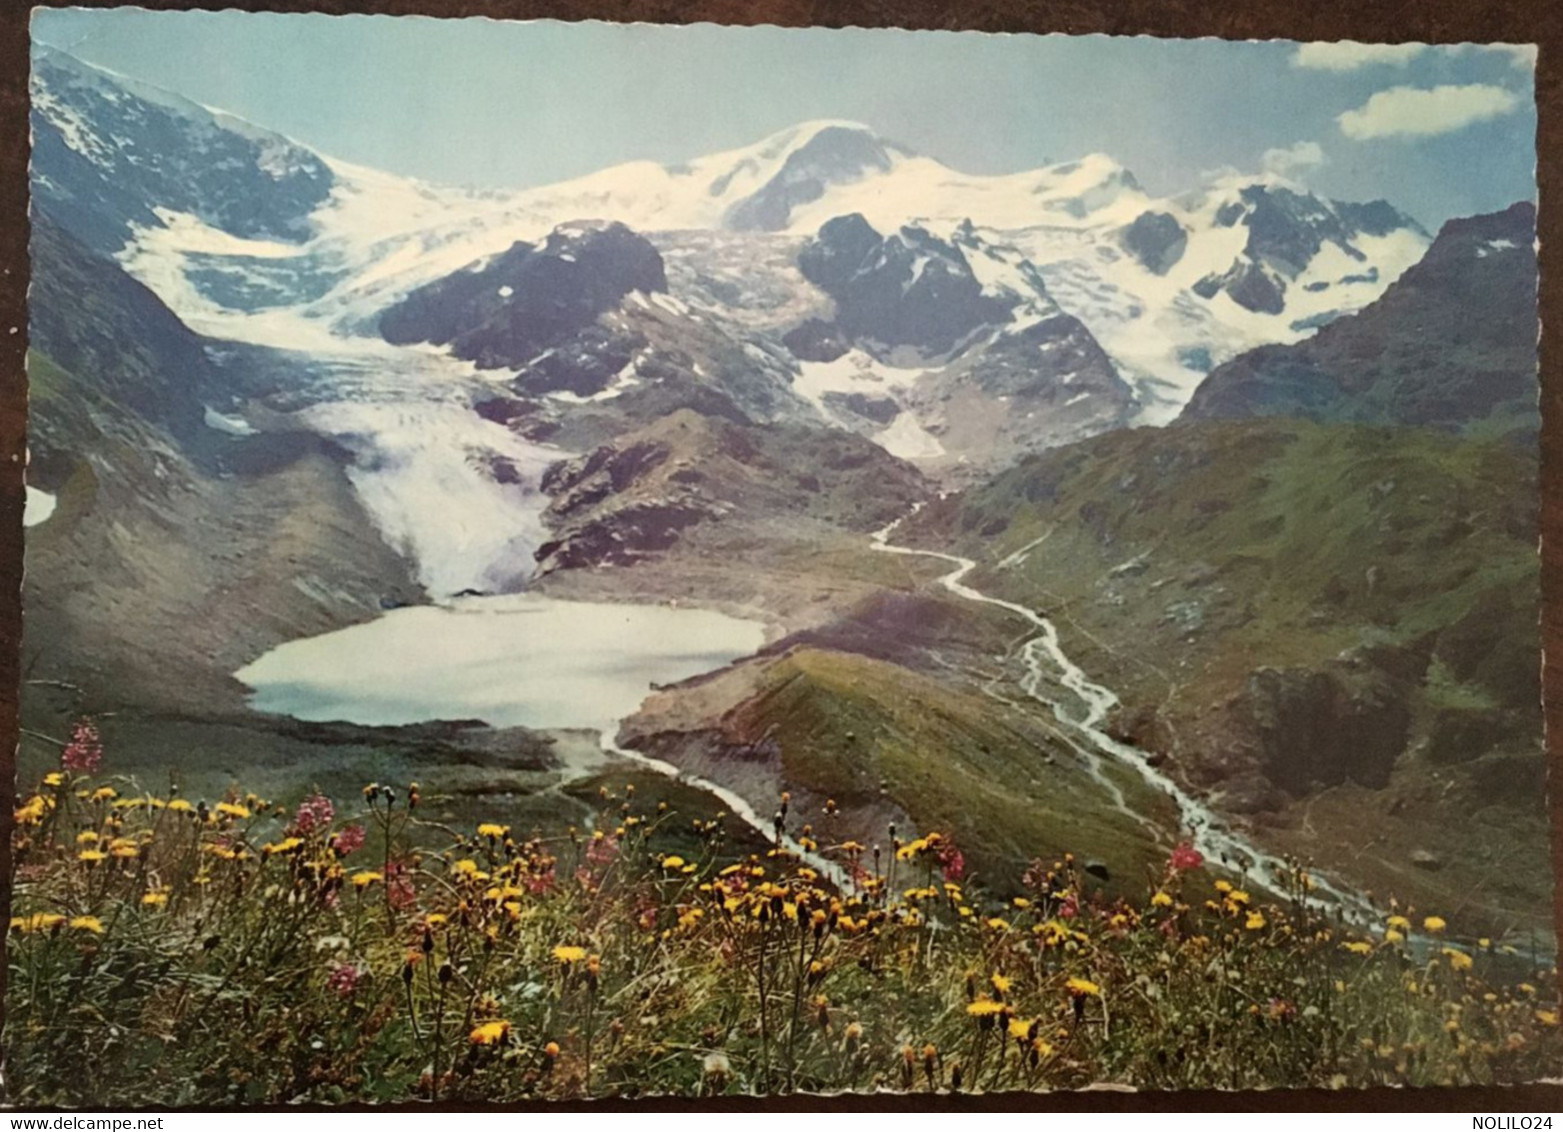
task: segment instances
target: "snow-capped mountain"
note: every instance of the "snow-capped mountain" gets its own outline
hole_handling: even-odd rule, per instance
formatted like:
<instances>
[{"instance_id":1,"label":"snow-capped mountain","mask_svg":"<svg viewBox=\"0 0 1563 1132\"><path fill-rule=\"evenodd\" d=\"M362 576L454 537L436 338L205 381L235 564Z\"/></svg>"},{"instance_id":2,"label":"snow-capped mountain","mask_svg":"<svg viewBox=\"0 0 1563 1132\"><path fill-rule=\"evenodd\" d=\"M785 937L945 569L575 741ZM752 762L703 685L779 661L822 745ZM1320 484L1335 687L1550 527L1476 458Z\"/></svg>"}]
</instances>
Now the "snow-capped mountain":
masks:
<instances>
[{"instance_id":1,"label":"snow-capped mountain","mask_svg":"<svg viewBox=\"0 0 1563 1132\"><path fill-rule=\"evenodd\" d=\"M58 50L35 55L31 85L32 183L36 205L54 215L95 251L118 252L136 230L160 225L159 211L187 216L241 240L276 241L294 248L311 235L310 214L328 199L335 178L324 158L279 135L158 88L90 67Z\"/></svg>"},{"instance_id":2,"label":"snow-capped mountain","mask_svg":"<svg viewBox=\"0 0 1563 1132\"><path fill-rule=\"evenodd\" d=\"M521 191L436 186L341 161L248 122L50 51L34 61L34 204L93 249L111 255L201 335L337 359L329 369L362 400L371 381L402 382L438 398L440 380L492 388L484 422L529 438L590 445L654 415L685 407L769 422L811 420L864 435L899 457L965 477L1034 450L1130 423L1170 420L1211 367L1258 344L1297 342L1334 317L1369 304L1426 248L1427 234L1388 204L1341 205L1274 178L1224 177L1179 198L1154 200L1124 167L1103 154L1000 177L963 174L851 121L802 122L753 144L670 166L636 161L565 182ZM576 231L610 232L639 258L644 278L609 280L577 258ZM554 331L538 327L539 298L579 283L581 303Z\"/></svg>"},{"instance_id":3,"label":"snow-capped mountain","mask_svg":"<svg viewBox=\"0 0 1563 1132\"><path fill-rule=\"evenodd\" d=\"M1172 416L1211 367L1257 344L1300 341L1326 322L1369 303L1423 253L1430 237L1384 201L1361 205L1327 201L1279 178L1227 175L1178 198L1153 200L1125 168L1102 154L1001 177L962 174L848 121L808 121L747 146L672 166L635 161L560 184L518 191L473 191L425 184L338 161L242 121L51 52L35 65L35 183L41 206L86 217L80 224L195 326L208 333L254 341L374 331L380 312L419 287L524 241L538 241L563 222L587 218L620 222L666 246L712 234L707 248L786 250L837 217L858 214L875 230L893 232L911 222L947 232L968 220L990 243L1014 246L1036 267L1053 301L1086 325L1139 396L1141 419L1154 423ZM702 270L692 279L671 268L672 293L698 307L716 297L735 319L752 323L777 306L808 306L808 297L761 296L764 311L748 309L754 282L736 282L752 261L740 251L727 272Z\"/></svg>"}]
</instances>

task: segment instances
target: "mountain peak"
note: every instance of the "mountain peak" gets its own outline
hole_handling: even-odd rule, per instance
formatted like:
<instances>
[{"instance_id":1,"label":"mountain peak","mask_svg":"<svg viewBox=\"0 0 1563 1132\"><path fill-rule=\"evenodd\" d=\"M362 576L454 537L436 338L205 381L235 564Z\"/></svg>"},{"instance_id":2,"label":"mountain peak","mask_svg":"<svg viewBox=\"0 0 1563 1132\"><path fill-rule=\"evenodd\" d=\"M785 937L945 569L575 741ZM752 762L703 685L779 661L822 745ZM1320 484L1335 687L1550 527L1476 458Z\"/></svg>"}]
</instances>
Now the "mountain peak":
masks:
<instances>
[{"instance_id":1,"label":"mountain peak","mask_svg":"<svg viewBox=\"0 0 1563 1132\"><path fill-rule=\"evenodd\" d=\"M729 229L773 231L785 229L791 222L793 208L819 199L830 186L854 183L874 174L888 172L911 151L886 141L860 123L824 120L804 123L766 139L711 182L711 195L724 197L741 178L744 189L757 185L728 206L723 222Z\"/></svg>"}]
</instances>

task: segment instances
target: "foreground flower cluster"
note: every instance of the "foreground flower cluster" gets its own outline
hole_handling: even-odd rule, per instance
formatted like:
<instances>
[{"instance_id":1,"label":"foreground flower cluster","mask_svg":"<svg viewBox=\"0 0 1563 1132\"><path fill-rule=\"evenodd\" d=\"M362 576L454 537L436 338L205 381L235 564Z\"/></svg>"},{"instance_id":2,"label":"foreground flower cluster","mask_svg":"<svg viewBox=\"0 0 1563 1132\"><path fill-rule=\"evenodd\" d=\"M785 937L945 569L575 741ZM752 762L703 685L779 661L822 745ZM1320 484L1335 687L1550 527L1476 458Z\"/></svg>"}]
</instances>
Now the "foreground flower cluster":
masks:
<instances>
[{"instance_id":1,"label":"foreground flower cluster","mask_svg":"<svg viewBox=\"0 0 1563 1132\"><path fill-rule=\"evenodd\" d=\"M1070 860L1033 864L1020 891L1001 901L965 880L959 850L936 832L877 851L828 837L833 804L799 835L807 860L780 849L734 859L721 826L623 796L602 798L608 827L543 842L491 821L465 834L425 820L418 790L370 786L347 814L320 796L287 811L250 795L208 804L146 794L86 776L97 750L52 774L18 807L5 1040L14 1102L107 1105L516 1099L775 1091L1052 1089L1111 1082L1142 1088L1491 1083L1537 1079L1562 1065L1554 969L1484 941L1450 942L1451 925L1403 910L1372 930L1353 931L1308 903L1309 879L1218 876L1184 845L1134 901L1106 898Z\"/></svg>"}]
</instances>

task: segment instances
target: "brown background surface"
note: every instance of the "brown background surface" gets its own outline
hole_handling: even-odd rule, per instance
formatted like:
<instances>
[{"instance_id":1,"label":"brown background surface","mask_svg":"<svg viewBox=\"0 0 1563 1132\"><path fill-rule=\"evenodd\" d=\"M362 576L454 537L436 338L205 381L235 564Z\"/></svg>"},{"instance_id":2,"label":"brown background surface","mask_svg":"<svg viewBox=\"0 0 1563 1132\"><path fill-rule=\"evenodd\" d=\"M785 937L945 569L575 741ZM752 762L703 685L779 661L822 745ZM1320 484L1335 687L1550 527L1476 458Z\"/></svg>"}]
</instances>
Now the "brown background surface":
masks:
<instances>
[{"instance_id":1,"label":"brown background surface","mask_svg":"<svg viewBox=\"0 0 1563 1132\"><path fill-rule=\"evenodd\" d=\"M450 17L601 19L628 21L968 29L981 31L1317 40L1537 43L1541 47L1537 73L1541 339L1543 657L1554 875L1563 867L1563 376L1557 372L1563 349L1555 329L1563 325L1563 56L1563 3L1558 0L968 0L425 0L230 0L222 4L142 0L142 8L405 14ZM15 798L14 761L21 622L23 467L26 413L25 356L28 19L31 6L21 0L0 0L0 830L0 878L10 876L9 827ZM594 1110L731 1110L1036 1111L1295 1110L1466 1111L1515 1114L1563 1111L1563 1084L1507 1088L1151 1093L1104 1091L971 1097L725 1098L719 1101L593 1102ZM0 917L9 920L9 880L0 879ZM1563 889L1554 889L1554 920L1563 936ZM80 0L81 7L115 7L103 0Z\"/></svg>"}]
</instances>

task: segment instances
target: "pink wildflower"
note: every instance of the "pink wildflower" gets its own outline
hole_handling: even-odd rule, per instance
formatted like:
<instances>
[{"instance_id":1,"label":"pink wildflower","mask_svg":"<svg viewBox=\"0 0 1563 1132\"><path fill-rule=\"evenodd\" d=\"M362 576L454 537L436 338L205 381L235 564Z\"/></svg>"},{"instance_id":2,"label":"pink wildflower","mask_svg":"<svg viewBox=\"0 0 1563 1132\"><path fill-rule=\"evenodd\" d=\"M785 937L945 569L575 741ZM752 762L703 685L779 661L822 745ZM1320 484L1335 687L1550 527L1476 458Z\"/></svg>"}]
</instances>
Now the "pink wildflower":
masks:
<instances>
[{"instance_id":1,"label":"pink wildflower","mask_svg":"<svg viewBox=\"0 0 1563 1132\"><path fill-rule=\"evenodd\" d=\"M1176 871L1195 869L1201 867L1204 862L1204 857L1199 851L1186 842L1179 843L1172 853L1169 862L1170 867Z\"/></svg>"},{"instance_id":2,"label":"pink wildflower","mask_svg":"<svg viewBox=\"0 0 1563 1132\"><path fill-rule=\"evenodd\" d=\"M594 838L589 842L586 853L586 861L593 866L605 866L613 862L618 855L619 850L617 839L612 837Z\"/></svg>"},{"instance_id":3,"label":"pink wildflower","mask_svg":"<svg viewBox=\"0 0 1563 1132\"><path fill-rule=\"evenodd\" d=\"M347 963L340 963L333 968L327 980L327 988L343 998L353 995L362 973L356 965Z\"/></svg>"},{"instance_id":4,"label":"pink wildflower","mask_svg":"<svg viewBox=\"0 0 1563 1132\"><path fill-rule=\"evenodd\" d=\"M399 861L390 861L385 870L385 881L389 903L394 908L401 910L413 906L416 902L416 891L406 863Z\"/></svg>"},{"instance_id":5,"label":"pink wildflower","mask_svg":"<svg viewBox=\"0 0 1563 1132\"><path fill-rule=\"evenodd\" d=\"M88 719L81 719L74 725L71 739L62 752L61 765L64 770L91 775L98 770L103 754L103 749L97 728Z\"/></svg>"},{"instance_id":6,"label":"pink wildflower","mask_svg":"<svg viewBox=\"0 0 1563 1132\"><path fill-rule=\"evenodd\" d=\"M299 806L290 832L299 836L307 836L312 833L323 831L330 826L334 816L334 809L330 800L323 796L317 795L307 799Z\"/></svg>"},{"instance_id":7,"label":"pink wildflower","mask_svg":"<svg viewBox=\"0 0 1563 1132\"><path fill-rule=\"evenodd\" d=\"M331 838L331 843L338 856L344 857L356 851L362 847L365 841L365 831L363 826L359 824L352 824L341 829Z\"/></svg>"},{"instance_id":8,"label":"pink wildflower","mask_svg":"<svg viewBox=\"0 0 1563 1132\"><path fill-rule=\"evenodd\" d=\"M946 841L939 850L939 859L944 880L948 882L960 882L965 876L965 865L963 853L952 842Z\"/></svg>"}]
</instances>

